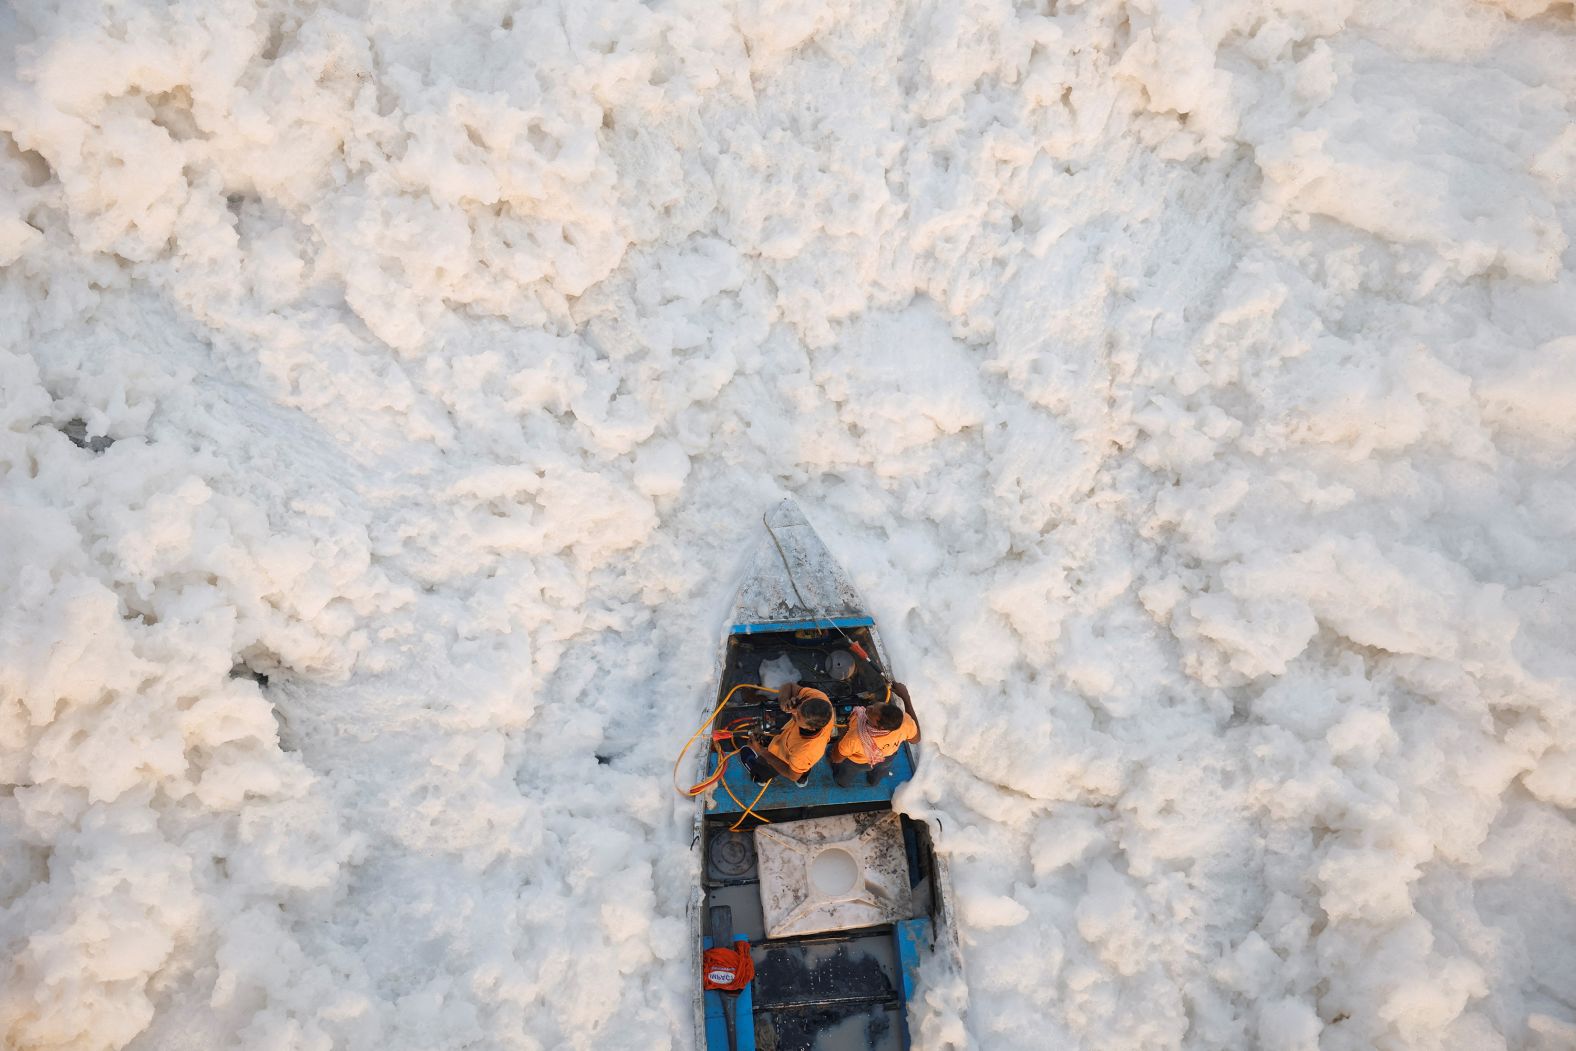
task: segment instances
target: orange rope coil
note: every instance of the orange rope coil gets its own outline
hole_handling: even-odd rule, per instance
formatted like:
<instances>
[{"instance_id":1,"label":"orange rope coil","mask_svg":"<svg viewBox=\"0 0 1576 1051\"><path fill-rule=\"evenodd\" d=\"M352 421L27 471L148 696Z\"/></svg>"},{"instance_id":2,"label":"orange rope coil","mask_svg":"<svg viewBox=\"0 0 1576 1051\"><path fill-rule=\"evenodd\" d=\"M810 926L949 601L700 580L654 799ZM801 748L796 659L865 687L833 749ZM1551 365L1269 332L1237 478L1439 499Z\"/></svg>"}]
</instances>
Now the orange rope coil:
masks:
<instances>
[{"instance_id":1,"label":"orange rope coil","mask_svg":"<svg viewBox=\"0 0 1576 1051\"><path fill-rule=\"evenodd\" d=\"M723 752L716 770L702 781L687 788L680 787L677 777L678 770L689 749L713 724L738 690L748 688L775 694L779 691L755 684L741 683L732 688L724 698L687 740L675 762L672 775L675 790L689 798L699 796L719 784L742 810L741 815L729 831L738 831L746 819L752 817L764 824L771 821L753 810L774 779L768 780L751 803L745 804L734 794L725 777L728 764L739 749ZM732 740L732 727L739 724L735 721L727 730L713 731L712 740L719 743L725 733L727 740Z\"/></svg>"}]
</instances>

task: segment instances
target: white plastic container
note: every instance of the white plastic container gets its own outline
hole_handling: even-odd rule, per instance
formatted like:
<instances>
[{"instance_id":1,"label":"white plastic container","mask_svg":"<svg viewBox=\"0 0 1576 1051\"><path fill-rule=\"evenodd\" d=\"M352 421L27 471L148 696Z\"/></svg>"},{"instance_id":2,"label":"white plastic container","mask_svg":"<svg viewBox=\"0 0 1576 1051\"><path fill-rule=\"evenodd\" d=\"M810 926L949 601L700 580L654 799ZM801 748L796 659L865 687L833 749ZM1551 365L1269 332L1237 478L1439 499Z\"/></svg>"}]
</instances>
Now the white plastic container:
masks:
<instances>
[{"instance_id":1,"label":"white plastic container","mask_svg":"<svg viewBox=\"0 0 1576 1051\"><path fill-rule=\"evenodd\" d=\"M754 830L759 866L761 900L767 936L772 938L864 927L910 918L923 912L914 908L908 880L908 868L899 816L889 812L845 815L760 826Z\"/></svg>"}]
</instances>

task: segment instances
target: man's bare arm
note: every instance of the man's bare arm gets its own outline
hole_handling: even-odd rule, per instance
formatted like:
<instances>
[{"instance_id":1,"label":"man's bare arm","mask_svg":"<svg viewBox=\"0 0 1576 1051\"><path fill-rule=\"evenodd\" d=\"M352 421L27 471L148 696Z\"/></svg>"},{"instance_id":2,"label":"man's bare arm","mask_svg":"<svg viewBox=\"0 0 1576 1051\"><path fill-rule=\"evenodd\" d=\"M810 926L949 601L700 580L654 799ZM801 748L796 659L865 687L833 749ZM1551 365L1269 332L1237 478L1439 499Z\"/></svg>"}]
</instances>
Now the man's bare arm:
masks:
<instances>
[{"instance_id":1,"label":"man's bare arm","mask_svg":"<svg viewBox=\"0 0 1576 1051\"><path fill-rule=\"evenodd\" d=\"M920 724L914 709L909 691L905 684L897 682L892 682L892 693L899 697L905 710L914 723L915 727L915 734L910 740L918 744L922 739Z\"/></svg>"}]
</instances>

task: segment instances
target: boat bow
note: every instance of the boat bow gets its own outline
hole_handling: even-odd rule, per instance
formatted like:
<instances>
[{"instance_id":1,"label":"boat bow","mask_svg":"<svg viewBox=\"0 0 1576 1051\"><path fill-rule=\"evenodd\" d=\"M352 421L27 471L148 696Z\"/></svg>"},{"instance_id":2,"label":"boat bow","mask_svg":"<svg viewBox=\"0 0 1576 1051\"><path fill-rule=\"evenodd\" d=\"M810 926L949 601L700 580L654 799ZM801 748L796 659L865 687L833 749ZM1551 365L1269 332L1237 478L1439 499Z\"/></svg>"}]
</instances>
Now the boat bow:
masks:
<instances>
[{"instance_id":1,"label":"boat bow","mask_svg":"<svg viewBox=\"0 0 1576 1051\"><path fill-rule=\"evenodd\" d=\"M764 515L767 535L751 562L741 583L731 620L733 634L815 628L864 626L872 623L856 589L792 498L782 501Z\"/></svg>"}]
</instances>

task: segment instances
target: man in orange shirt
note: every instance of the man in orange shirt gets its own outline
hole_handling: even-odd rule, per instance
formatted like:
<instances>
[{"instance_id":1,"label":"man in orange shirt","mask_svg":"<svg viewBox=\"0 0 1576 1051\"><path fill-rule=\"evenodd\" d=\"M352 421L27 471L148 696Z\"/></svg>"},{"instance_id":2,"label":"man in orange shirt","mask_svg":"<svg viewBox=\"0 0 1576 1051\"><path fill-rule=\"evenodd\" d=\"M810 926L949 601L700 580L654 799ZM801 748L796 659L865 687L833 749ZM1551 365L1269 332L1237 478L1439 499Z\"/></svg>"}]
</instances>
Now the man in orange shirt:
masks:
<instances>
[{"instance_id":1,"label":"man in orange shirt","mask_svg":"<svg viewBox=\"0 0 1576 1051\"><path fill-rule=\"evenodd\" d=\"M898 751L904 741L920 742L921 734L907 686L895 682L891 684L891 693L902 700L902 707L886 702L855 710L848 728L833 748L831 760L835 782L841 787L852 787L857 770L862 766L867 770L866 783L872 787L888 774Z\"/></svg>"},{"instance_id":2,"label":"man in orange shirt","mask_svg":"<svg viewBox=\"0 0 1576 1051\"><path fill-rule=\"evenodd\" d=\"M775 777L783 777L802 787L807 782L810 771L826 752L834 730L834 712L827 694L792 682L780 689L778 703L790 716L789 722L774 736L760 735L738 753L753 781L763 783Z\"/></svg>"}]
</instances>

